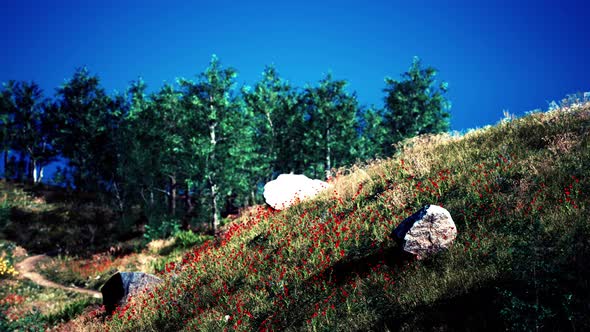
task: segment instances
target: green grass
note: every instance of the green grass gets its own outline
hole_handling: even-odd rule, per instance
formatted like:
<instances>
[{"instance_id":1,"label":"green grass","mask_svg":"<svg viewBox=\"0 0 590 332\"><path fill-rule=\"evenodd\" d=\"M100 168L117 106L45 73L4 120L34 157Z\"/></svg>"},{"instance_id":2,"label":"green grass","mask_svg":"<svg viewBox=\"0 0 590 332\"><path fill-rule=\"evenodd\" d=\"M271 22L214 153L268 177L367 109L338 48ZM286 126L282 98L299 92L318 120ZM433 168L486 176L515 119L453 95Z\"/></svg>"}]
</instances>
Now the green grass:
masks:
<instances>
[{"instance_id":1,"label":"green grass","mask_svg":"<svg viewBox=\"0 0 590 332\"><path fill-rule=\"evenodd\" d=\"M50 288L43 288L25 279L23 280L4 280L0 285L0 331L42 331L69 320L80 314L87 306L100 304L100 300L76 293Z\"/></svg>"},{"instance_id":2,"label":"green grass","mask_svg":"<svg viewBox=\"0 0 590 332\"><path fill-rule=\"evenodd\" d=\"M268 331L449 330L584 330L590 328L590 316L587 305L590 299L590 223L588 217L590 182L590 103L580 106L503 121L496 126L474 131L459 137L444 135L421 137L405 142L398 156L342 171L333 188L314 199L278 213L261 207L241 219L217 242L208 242L166 268L170 273L163 285L134 299L105 323L95 320L86 320L83 327L89 330L130 331L175 331L208 330ZM401 258L390 235L398 223L425 204L439 204L449 210L458 228L458 237L451 249L423 261Z\"/></svg>"},{"instance_id":3,"label":"green grass","mask_svg":"<svg viewBox=\"0 0 590 332\"><path fill-rule=\"evenodd\" d=\"M95 252L107 250L125 230L119 228L119 219L116 213L107 206L89 202L61 189L45 190L43 186L34 186L0 180L0 239L8 239L27 249L31 253L44 253L57 251L89 255Z\"/></svg>"}]
</instances>

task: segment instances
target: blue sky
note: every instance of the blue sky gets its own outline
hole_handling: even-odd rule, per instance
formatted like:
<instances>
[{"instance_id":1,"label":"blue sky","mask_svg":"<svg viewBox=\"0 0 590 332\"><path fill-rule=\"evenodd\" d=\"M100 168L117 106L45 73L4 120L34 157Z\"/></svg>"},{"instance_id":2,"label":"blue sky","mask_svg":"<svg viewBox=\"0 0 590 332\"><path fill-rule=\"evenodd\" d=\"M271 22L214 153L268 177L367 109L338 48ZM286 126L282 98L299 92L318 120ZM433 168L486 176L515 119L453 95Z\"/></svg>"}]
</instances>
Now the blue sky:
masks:
<instances>
[{"instance_id":1,"label":"blue sky","mask_svg":"<svg viewBox=\"0 0 590 332\"><path fill-rule=\"evenodd\" d=\"M92 73L98 74L107 91L124 91L130 81L142 76L152 91L166 82L174 82L177 77L191 78L205 69L212 54L217 54L224 65L236 68L239 72L238 83L254 85L266 64L274 64L281 75L295 85L314 84L327 72L332 72L335 78L349 80L349 91L356 91L361 104L383 106L384 76L396 78L409 67L414 55L420 56L424 63L439 69L439 79L448 82L452 129L461 130L495 123L502 118L503 109L519 115L536 108L547 109L547 101L558 100L570 93L590 90L590 36L584 24L589 12L583 1L449 1L324 1L115 1L1 1L0 10L0 83L12 79L37 81L50 97L57 87L70 77L76 67L86 65Z\"/></svg>"}]
</instances>

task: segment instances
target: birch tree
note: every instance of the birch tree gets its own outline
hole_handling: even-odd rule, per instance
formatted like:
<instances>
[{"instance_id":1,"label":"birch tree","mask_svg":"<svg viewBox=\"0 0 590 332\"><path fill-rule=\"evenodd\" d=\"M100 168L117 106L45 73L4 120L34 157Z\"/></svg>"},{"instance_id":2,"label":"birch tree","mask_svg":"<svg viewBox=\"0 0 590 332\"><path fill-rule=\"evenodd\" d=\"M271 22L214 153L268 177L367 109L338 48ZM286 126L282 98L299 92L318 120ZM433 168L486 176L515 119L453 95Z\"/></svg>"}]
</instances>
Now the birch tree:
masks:
<instances>
[{"instance_id":1,"label":"birch tree","mask_svg":"<svg viewBox=\"0 0 590 332\"><path fill-rule=\"evenodd\" d=\"M346 165L352 162L357 154L357 144L360 135L356 132L357 124L358 103L355 95L349 93L345 90L347 82L343 80L334 80L331 74L327 74L316 87L307 87L302 97L302 106L305 110L306 128L304 135L306 144L306 150L309 157L307 164L314 165L313 172L321 171L325 173L326 178L330 177L332 168Z\"/></svg>"},{"instance_id":2,"label":"birch tree","mask_svg":"<svg viewBox=\"0 0 590 332\"><path fill-rule=\"evenodd\" d=\"M42 179L44 167L54 159L57 153L52 145L55 136L53 123L56 115L56 110L50 102L44 98L41 88L34 82L24 82L10 81L7 85L5 97L8 109L13 111L5 118L11 124L6 135L11 138L11 146L14 151L20 153L21 158L27 158L27 163L23 161L19 165L25 165L24 169L17 170L17 174L23 174L27 181L31 183L39 183Z\"/></svg>"},{"instance_id":3,"label":"birch tree","mask_svg":"<svg viewBox=\"0 0 590 332\"><path fill-rule=\"evenodd\" d=\"M211 227L213 231L217 230L221 222L222 203L231 195L239 191L243 191L248 184L248 179L238 175L246 173L246 166L252 154L250 143L251 132L249 127L245 125L246 114L235 88L235 79L238 73L232 68L223 68L217 57L213 56L207 69L199 76L197 81L182 79L179 82L183 90L186 108L190 113L190 124L191 134L186 138L192 158L190 164L192 168L191 175L192 183L205 183L211 204Z\"/></svg>"}]
</instances>

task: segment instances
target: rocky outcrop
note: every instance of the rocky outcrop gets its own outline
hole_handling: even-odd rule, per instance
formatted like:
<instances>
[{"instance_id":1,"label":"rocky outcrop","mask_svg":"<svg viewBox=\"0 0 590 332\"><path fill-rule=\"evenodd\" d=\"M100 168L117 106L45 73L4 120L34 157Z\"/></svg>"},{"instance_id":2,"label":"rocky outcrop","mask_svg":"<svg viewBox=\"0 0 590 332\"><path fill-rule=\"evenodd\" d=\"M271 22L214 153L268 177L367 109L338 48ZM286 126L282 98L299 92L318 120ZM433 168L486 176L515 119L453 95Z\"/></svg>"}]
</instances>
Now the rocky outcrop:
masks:
<instances>
[{"instance_id":1,"label":"rocky outcrop","mask_svg":"<svg viewBox=\"0 0 590 332\"><path fill-rule=\"evenodd\" d=\"M264 187L264 193L263 193L266 203L277 210L283 210L296 203L313 197L323 190L330 186L325 181L310 179L304 175L294 174L281 174L274 180L267 183Z\"/></svg>"},{"instance_id":2,"label":"rocky outcrop","mask_svg":"<svg viewBox=\"0 0 590 332\"><path fill-rule=\"evenodd\" d=\"M117 272L110 278L107 281L100 290L103 297L103 302L106 312L110 314L114 311L117 306L124 306L130 297L147 288L150 288L163 281L161 279L150 274L139 272Z\"/></svg>"},{"instance_id":3,"label":"rocky outcrop","mask_svg":"<svg viewBox=\"0 0 590 332\"><path fill-rule=\"evenodd\" d=\"M400 223L393 232L392 234L401 246L404 251L422 259L430 255L449 248L457 236L457 230L450 214L446 209L436 205L427 205Z\"/></svg>"}]
</instances>

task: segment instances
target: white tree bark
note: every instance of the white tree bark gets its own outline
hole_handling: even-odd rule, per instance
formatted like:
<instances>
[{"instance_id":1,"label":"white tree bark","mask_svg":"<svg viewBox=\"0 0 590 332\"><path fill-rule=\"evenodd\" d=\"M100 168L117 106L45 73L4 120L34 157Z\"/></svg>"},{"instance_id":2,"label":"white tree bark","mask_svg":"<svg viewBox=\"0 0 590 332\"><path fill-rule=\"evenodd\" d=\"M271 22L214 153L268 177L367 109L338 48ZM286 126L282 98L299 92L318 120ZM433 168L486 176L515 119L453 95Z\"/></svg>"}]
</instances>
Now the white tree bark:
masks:
<instances>
[{"instance_id":1,"label":"white tree bark","mask_svg":"<svg viewBox=\"0 0 590 332\"><path fill-rule=\"evenodd\" d=\"M218 196L218 188L214 178L210 172L208 177L209 181L212 198L213 210L213 231L216 231L220 225L219 209L217 200ZM215 128L216 130L217 123L210 124L210 138L211 138L210 142L212 146L212 152L210 157L211 161L215 161L215 149L217 142Z\"/></svg>"}]
</instances>

